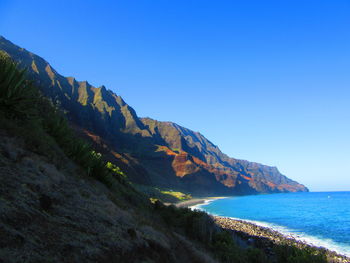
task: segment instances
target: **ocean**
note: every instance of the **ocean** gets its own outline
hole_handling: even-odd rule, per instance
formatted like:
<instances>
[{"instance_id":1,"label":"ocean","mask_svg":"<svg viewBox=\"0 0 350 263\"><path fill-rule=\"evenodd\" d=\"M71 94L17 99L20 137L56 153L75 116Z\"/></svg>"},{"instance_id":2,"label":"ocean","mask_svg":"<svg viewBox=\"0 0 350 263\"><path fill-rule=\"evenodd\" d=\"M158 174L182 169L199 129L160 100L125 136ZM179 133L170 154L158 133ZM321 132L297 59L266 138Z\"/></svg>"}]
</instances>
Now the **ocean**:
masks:
<instances>
[{"instance_id":1,"label":"ocean","mask_svg":"<svg viewBox=\"0 0 350 263\"><path fill-rule=\"evenodd\" d=\"M279 194L259 195L236 197L232 197L208 201L203 204L194 207L203 210L211 214L249 221L259 225L272 228L284 234L289 235L317 246L322 246L347 256L350 256L350 192L311 192L307 193L297 193Z\"/></svg>"}]
</instances>

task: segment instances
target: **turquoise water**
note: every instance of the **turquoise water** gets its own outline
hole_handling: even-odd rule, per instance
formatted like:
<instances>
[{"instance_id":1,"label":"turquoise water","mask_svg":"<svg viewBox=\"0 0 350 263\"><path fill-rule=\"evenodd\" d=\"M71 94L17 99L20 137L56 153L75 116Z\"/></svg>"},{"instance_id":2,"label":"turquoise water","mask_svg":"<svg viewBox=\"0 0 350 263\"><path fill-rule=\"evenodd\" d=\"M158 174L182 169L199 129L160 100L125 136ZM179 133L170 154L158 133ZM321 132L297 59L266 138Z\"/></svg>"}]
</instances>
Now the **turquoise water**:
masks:
<instances>
[{"instance_id":1,"label":"turquoise water","mask_svg":"<svg viewBox=\"0 0 350 263\"><path fill-rule=\"evenodd\" d=\"M233 197L211 201L195 207L204 210L211 214L242 219L273 228L285 234L291 234L295 237L318 246L323 246L343 254L350 256L350 192L316 192L312 193L299 193L279 194Z\"/></svg>"}]
</instances>

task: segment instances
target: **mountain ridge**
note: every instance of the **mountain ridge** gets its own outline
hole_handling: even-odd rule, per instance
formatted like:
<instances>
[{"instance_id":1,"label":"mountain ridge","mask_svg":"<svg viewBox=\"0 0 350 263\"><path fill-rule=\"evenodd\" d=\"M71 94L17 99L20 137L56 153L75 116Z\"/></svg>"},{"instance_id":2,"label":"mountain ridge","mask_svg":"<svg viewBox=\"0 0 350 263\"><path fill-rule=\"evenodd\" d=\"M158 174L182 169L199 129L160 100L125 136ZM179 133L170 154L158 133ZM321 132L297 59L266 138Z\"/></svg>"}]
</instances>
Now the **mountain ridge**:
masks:
<instances>
[{"instance_id":1,"label":"mountain ridge","mask_svg":"<svg viewBox=\"0 0 350 263\"><path fill-rule=\"evenodd\" d=\"M168 188L180 189L198 195L225 195L309 191L306 187L288 178L280 173L277 168L253 162L232 158L221 152L219 148L198 132L193 131L172 122L162 122L147 118L139 118L135 110L131 107L119 96L104 86L94 87L86 81L78 81L73 77L65 77L61 75L44 59L24 49L17 46L0 36L0 50L4 51L22 67L28 68L28 73L42 89L44 94L60 104L61 108L67 113L67 117L80 133L89 138L92 142L100 145L101 150L125 169L133 182Z\"/></svg>"}]
</instances>

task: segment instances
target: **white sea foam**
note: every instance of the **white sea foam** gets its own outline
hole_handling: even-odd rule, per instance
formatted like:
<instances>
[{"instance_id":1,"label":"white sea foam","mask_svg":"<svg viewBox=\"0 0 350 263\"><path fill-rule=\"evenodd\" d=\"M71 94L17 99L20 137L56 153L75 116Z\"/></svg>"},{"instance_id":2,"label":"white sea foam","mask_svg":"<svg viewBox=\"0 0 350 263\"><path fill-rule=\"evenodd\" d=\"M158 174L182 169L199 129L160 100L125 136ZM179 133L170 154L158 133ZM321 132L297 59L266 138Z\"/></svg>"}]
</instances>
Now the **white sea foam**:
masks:
<instances>
[{"instance_id":1,"label":"white sea foam","mask_svg":"<svg viewBox=\"0 0 350 263\"><path fill-rule=\"evenodd\" d=\"M255 224L256 225L269 228L273 230L277 231L286 236L292 237L296 239L306 243L314 246L327 248L328 250L333 251L345 256L350 257L350 246L337 243L330 239L309 235L301 231L294 230L283 226L271 223L259 221L245 219L232 217L228 217L235 220L239 220ZM216 200L214 199L207 199L204 203L195 205L190 207L192 210L197 209L197 210L206 211L203 207ZM214 216L218 216L227 217L221 214L209 213Z\"/></svg>"},{"instance_id":2,"label":"white sea foam","mask_svg":"<svg viewBox=\"0 0 350 263\"><path fill-rule=\"evenodd\" d=\"M205 199L203 203L198 204L191 206L187 207L190 208L192 210L198 210L207 211L201 207L204 206L205 206L213 202L214 201L221 199L230 198L228 197L222 197L218 198L215 198Z\"/></svg>"},{"instance_id":3,"label":"white sea foam","mask_svg":"<svg viewBox=\"0 0 350 263\"><path fill-rule=\"evenodd\" d=\"M294 230L283 226L271 223L252 220L242 219L241 218L227 217L232 219L239 220L255 224L256 225L269 228L273 230L277 231L286 236L288 236L314 246L327 248L329 250L334 251L345 256L350 257L350 246L338 244L331 239L328 239L309 235L301 231Z\"/></svg>"}]
</instances>

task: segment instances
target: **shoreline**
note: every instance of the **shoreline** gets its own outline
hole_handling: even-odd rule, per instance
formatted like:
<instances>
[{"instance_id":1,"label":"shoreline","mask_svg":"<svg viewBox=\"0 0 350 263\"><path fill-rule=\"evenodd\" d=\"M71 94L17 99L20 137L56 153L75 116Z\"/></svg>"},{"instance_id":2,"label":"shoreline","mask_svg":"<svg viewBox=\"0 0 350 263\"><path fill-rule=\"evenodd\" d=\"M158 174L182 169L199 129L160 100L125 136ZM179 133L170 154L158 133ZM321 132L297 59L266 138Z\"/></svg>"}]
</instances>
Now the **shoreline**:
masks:
<instances>
[{"instance_id":1,"label":"shoreline","mask_svg":"<svg viewBox=\"0 0 350 263\"><path fill-rule=\"evenodd\" d=\"M273 228L274 227L260 225L254 222L250 222L245 220L213 215L207 212L213 219L217 225L224 229L231 231L234 238L241 247L257 247L263 249L267 254L272 253L272 249L277 246L284 245L288 245L303 249L311 249L317 252L314 253L325 253L328 262L339 263L350 263L350 257L347 256L323 246L317 246L308 241L303 240L302 238L296 237L291 233L287 234ZM196 198L174 204L178 207L187 207L191 209L201 209L197 207L199 205L205 204L215 200L230 197L208 197L204 198Z\"/></svg>"},{"instance_id":2,"label":"shoreline","mask_svg":"<svg viewBox=\"0 0 350 263\"><path fill-rule=\"evenodd\" d=\"M236 240L238 240L240 244L242 244L248 247L251 246L260 248L265 250L267 254L271 253L272 249L277 246L282 245L287 245L296 247L302 249L311 249L320 253L324 253L327 257L327 261L336 263L340 262L345 263L350 263L350 258L335 251L333 251L325 247L317 246L305 241L298 239L291 235L287 235L280 232L269 227L260 226L256 224L243 220L235 219L227 217L217 216L211 215L214 220L216 224L223 228L232 232Z\"/></svg>"},{"instance_id":3,"label":"shoreline","mask_svg":"<svg viewBox=\"0 0 350 263\"><path fill-rule=\"evenodd\" d=\"M184 208L186 207L192 209L197 206L201 204L205 204L211 201L217 200L220 199L229 198L227 197L204 197L202 198L194 198L189 200L177 202L178 203L174 203L175 206L180 208Z\"/></svg>"}]
</instances>

